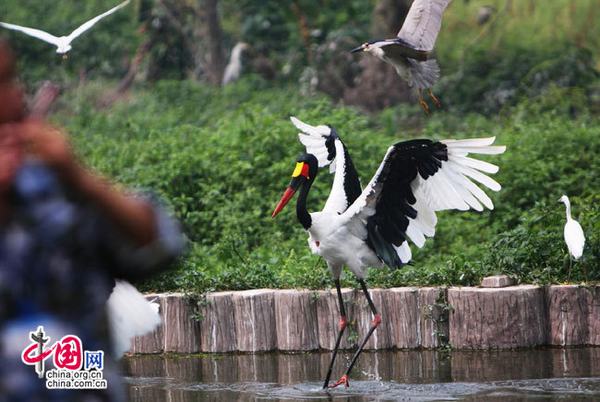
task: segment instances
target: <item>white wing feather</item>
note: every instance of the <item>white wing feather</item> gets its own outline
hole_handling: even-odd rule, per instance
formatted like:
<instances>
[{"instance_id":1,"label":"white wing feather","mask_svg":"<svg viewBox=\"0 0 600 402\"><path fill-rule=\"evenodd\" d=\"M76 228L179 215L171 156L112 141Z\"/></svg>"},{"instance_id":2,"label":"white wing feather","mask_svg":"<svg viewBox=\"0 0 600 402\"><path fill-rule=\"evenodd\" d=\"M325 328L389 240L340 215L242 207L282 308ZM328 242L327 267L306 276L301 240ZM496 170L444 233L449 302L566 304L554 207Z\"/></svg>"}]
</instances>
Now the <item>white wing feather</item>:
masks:
<instances>
[{"instance_id":1,"label":"white wing feather","mask_svg":"<svg viewBox=\"0 0 600 402\"><path fill-rule=\"evenodd\" d=\"M441 166L436 173L426 179L418 175L411 184L412 191L416 201L412 206L417 212L416 218L409 218L409 223L406 230L407 237L419 248L425 244L426 238L434 236L437 219L435 211L450 209L466 210L473 209L481 212L484 208L493 209L493 204L489 196L474 183L471 179L475 180L492 191L499 191L502 186L482 172L492 174L498 172L498 166L466 156L470 154L499 154L505 151L506 146L493 146L494 137L489 138L460 140L450 140L440 141L447 146L448 160L441 162ZM377 171L361 195L343 215L346 220L344 224L354 233L366 236L366 226L367 218L376 212L376 204L383 185L378 179L394 147L390 147ZM395 248L403 264L407 262L407 254L403 246Z\"/></svg>"},{"instance_id":2,"label":"white wing feather","mask_svg":"<svg viewBox=\"0 0 600 402\"><path fill-rule=\"evenodd\" d=\"M397 36L401 39L413 46L418 50L432 51L435 45L436 39L441 27L442 15L447 6L451 0L414 0L402 27Z\"/></svg>"},{"instance_id":3,"label":"white wing feather","mask_svg":"<svg viewBox=\"0 0 600 402\"><path fill-rule=\"evenodd\" d=\"M326 141L331 133L331 128L326 125L312 126L301 121L292 115L290 119L296 128L301 131L298 135L299 140L306 148L307 153L311 153L317 157L319 167L330 165L330 173L335 172L335 158L331 161L327 160L328 152L326 145Z\"/></svg>"},{"instance_id":4,"label":"white wing feather","mask_svg":"<svg viewBox=\"0 0 600 402\"><path fill-rule=\"evenodd\" d=\"M157 303L150 302L133 286L128 282L117 280L113 291L106 304L114 353L117 358L121 357L124 353L130 349L130 344L133 337L143 335L152 331L161 323L161 320Z\"/></svg>"},{"instance_id":5,"label":"white wing feather","mask_svg":"<svg viewBox=\"0 0 600 402\"><path fill-rule=\"evenodd\" d=\"M73 41L76 38L88 30L92 27L99 21L105 17L113 13L129 4L130 0L127 0L122 3L103 13L91 19L80 26L73 31L68 37L69 42Z\"/></svg>"},{"instance_id":6,"label":"white wing feather","mask_svg":"<svg viewBox=\"0 0 600 402\"><path fill-rule=\"evenodd\" d=\"M37 29L1 22L0 21L0 26L9 29L22 32L28 35L44 41L53 45L58 46L59 38L44 31Z\"/></svg>"}]
</instances>

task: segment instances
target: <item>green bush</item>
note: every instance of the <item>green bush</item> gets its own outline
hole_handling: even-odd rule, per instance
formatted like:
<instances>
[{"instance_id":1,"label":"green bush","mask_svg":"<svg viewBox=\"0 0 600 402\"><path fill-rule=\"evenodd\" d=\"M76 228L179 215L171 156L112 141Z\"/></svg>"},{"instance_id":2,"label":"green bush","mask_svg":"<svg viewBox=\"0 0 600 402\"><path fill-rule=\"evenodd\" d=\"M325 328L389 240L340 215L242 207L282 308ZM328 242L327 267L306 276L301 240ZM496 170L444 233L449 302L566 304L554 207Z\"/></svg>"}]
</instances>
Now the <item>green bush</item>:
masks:
<instances>
[{"instance_id":1,"label":"green bush","mask_svg":"<svg viewBox=\"0 0 600 402\"><path fill-rule=\"evenodd\" d=\"M478 48L468 52L457 72L443 76L439 86L439 93L445 105L455 111L467 112L472 111L490 114L507 107L513 106L522 100L536 98L556 88L587 88L598 80L599 75L594 66L594 59L589 50L580 48L571 43L553 43L552 46L545 46L541 48L531 48L521 45L515 45L493 50ZM584 90L580 92L586 98L590 95Z\"/></svg>"},{"instance_id":2,"label":"green bush","mask_svg":"<svg viewBox=\"0 0 600 402\"><path fill-rule=\"evenodd\" d=\"M420 251L413 246L414 258L412 264L399 270L372 270L369 281L377 286L452 284L473 285L488 273L506 272L524 281L563 281L567 279L556 257L565 250L561 240L563 207L555 201L564 193L573 197L575 211L588 214L578 202L591 203L600 188L600 159L600 124L583 110L574 120L566 109L537 110L540 104L552 104L542 96L534 102L523 103L504 116L486 118L479 115L457 116L451 113L439 113L418 122L423 127L404 130L404 119L394 121L392 109L368 119L353 109L334 105L325 98L301 97L293 87L281 89L273 88L258 79L248 78L222 91L189 82L160 82L136 93L129 101L118 104L109 111L98 113L91 106L96 87L64 103L57 120L68 127L83 158L95 168L127 185L152 189L164 197L182 221L190 243L190 253L177 269L145 285L150 288L197 290L267 287L297 287L322 288L331 284L324 261L308 251L305 232L296 220L293 206L287 209L274 220L269 216L288 182L295 158L303 149L296 139L296 129L289 123L289 115L293 114L310 123L327 123L336 127L349 149L364 183L371 178L390 143L418 136L439 139L497 135L497 143L508 146L505 155L484 158L502 167L495 178L503 185L502 192L491 194L497 209L483 213L451 211L440 212L436 236ZM551 239L556 253L531 256L558 270L545 279L535 272L541 263L532 264L532 272L527 272L529 261L519 257L520 270L507 260L519 246L520 236L527 233L546 250ZM553 208L557 218L545 229L555 237L550 237L525 225L526 219L539 204ZM320 211L330 189L332 177L324 169L318 176L308 201L310 211ZM597 278L598 260L592 252L587 268L590 280ZM524 244L520 251L537 248L538 243ZM344 284L351 287L354 283L350 274ZM568 90L561 97L577 95ZM588 225L586 232L598 231ZM580 280L574 271L571 280Z\"/></svg>"},{"instance_id":3,"label":"green bush","mask_svg":"<svg viewBox=\"0 0 600 402\"><path fill-rule=\"evenodd\" d=\"M564 208L559 208L550 200L538 203L532 208L523 213L518 224L512 229L497 235L491 243L490 252L485 255L484 264L490 270L505 273L517 278L524 283L559 283L569 280L575 282L600 280L600 193L586 197L572 197L573 218L579 221L586 236L586 244L582 258L577 262L571 264L563 237L563 228L566 221Z\"/></svg>"}]
</instances>

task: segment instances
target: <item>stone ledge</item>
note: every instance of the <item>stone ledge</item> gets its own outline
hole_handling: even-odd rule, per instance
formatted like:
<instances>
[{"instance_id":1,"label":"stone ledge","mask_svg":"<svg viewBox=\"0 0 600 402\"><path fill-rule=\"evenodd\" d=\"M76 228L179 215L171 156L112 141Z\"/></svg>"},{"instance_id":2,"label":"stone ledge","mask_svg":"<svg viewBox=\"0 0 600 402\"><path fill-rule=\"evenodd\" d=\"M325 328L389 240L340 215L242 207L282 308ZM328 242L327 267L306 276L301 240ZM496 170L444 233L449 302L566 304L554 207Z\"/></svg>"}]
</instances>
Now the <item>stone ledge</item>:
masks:
<instances>
[{"instance_id":1,"label":"stone ledge","mask_svg":"<svg viewBox=\"0 0 600 402\"><path fill-rule=\"evenodd\" d=\"M573 285L561 285L544 287L529 285L495 288L465 287L440 288L432 287L421 288L411 287L371 290L372 299L384 320L365 347L369 349L426 349L449 345L456 349L500 349L552 345L563 346L600 345L600 287L587 288ZM255 352L276 350L289 351L332 350L338 329L339 311L335 290L320 291L259 289L246 291L210 293L197 306L182 294L177 293L148 295L149 299L158 297L164 324L151 334L135 338L132 343L131 353L160 353L164 352L191 353ZM351 289L343 289L343 296L350 325L344 336L341 347L347 349L354 348L368 330L372 317L362 292Z\"/></svg>"},{"instance_id":2,"label":"stone ledge","mask_svg":"<svg viewBox=\"0 0 600 402\"><path fill-rule=\"evenodd\" d=\"M516 284L515 280L511 278L506 275L496 275L483 278L481 286L485 288L501 288L515 285Z\"/></svg>"}]
</instances>

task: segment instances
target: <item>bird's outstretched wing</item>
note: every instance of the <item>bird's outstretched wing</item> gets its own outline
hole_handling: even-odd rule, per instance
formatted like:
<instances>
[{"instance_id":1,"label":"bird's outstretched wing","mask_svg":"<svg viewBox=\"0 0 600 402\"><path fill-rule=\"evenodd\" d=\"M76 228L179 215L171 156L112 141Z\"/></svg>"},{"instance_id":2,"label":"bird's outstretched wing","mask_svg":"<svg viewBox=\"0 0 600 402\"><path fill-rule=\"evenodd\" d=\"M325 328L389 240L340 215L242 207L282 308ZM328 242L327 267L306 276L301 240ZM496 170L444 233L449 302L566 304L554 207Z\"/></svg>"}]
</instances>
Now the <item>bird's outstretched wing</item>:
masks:
<instances>
[{"instance_id":1,"label":"bird's outstretched wing","mask_svg":"<svg viewBox=\"0 0 600 402\"><path fill-rule=\"evenodd\" d=\"M0 26L9 29L22 32L30 36L37 38L54 45L58 47L58 37L57 37L46 32L41 30L12 24L8 23L0 22Z\"/></svg>"},{"instance_id":2,"label":"bird's outstretched wing","mask_svg":"<svg viewBox=\"0 0 600 402\"><path fill-rule=\"evenodd\" d=\"M330 166L330 172L335 174L331 192L322 212L333 212L341 214L359 197L362 191L358 175L351 158L345 146L339 137L335 129L326 125L312 126L305 123L294 117L290 117L292 122L301 132L298 135L300 141L306 148L306 152L315 155L319 163L319 167Z\"/></svg>"},{"instance_id":3,"label":"bird's outstretched wing","mask_svg":"<svg viewBox=\"0 0 600 402\"><path fill-rule=\"evenodd\" d=\"M73 41L76 38L95 25L98 21L111 14L124 7L129 4L130 0L126 0L126 1L99 15L86 22L74 30L68 37L69 42Z\"/></svg>"},{"instance_id":4,"label":"bird's outstretched wing","mask_svg":"<svg viewBox=\"0 0 600 402\"><path fill-rule=\"evenodd\" d=\"M437 220L435 211L450 209L467 210L471 208L481 212L485 208L493 209L493 202L472 180L494 191L500 191L501 185L483 173L492 174L498 172L498 167L489 163L468 157L469 153L490 154L499 154L505 152L505 146L493 146L494 137L477 139L434 141L428 140L414 140L397 143L388 149L383 161L372 179L361 195L343 215L346 225L351 232L365 240L382 261L392 267L398 267L410 261L411 253L407 241L409 239L420 248L424 245L426 237L434 236Z\"/></svg>"},{"instance_id":5,"label":"bird's outstretched wing","mask_svg":"<svg viewBox=\"0 0 600 402\"><path fill-rule=\"evenodd\" d=\"M398 33L397 37L409 44L417 50L421 50L429 52L433 50L437 37L441 27L442 15L447 6L451 0L414 0L402 27Z\"/></svg>"},{"instance_id":6,"label":"bird's outstretched wing","mask_svg":"<svg viewBox=\"0 0 600 402\"><path fill-rule=\"evenodd\" d=\"M420 61L424 61L428 60L430 54L428 51L420 50L416 49L410 44L401 39L397 38L395 39L386 41L382 48L385 52L386 57L399 63L402 58L407 57Z\"/></svg>"}]
</instances>

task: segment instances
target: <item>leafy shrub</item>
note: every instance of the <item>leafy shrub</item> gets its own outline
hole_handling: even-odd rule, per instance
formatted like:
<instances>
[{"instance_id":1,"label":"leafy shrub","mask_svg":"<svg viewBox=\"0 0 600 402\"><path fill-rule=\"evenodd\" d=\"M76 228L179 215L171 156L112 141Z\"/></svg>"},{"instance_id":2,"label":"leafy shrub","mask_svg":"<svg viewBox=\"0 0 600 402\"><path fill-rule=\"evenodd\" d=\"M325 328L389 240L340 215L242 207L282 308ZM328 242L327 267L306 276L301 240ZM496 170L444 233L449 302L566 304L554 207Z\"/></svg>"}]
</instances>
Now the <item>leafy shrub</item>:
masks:
<instances>
[{"instance_id":1,"label":"leafy shrub","mask_svg":"<svg viewBox=\"0 0 600 402\"><path fill-rule=\"evenodd\" d=\"M490 252L484 257L484 265L490 270L505 273L518 278L521 282L554 283L570 280L575 282L600 280L600 193L583 198L572 197L573 218L579 221L586 235L586 244L583 255L579 262L571 264L563 237L563 228L566 221L564 209L545 201L537 204L531 209L524 212L518 225L512 229L497 235L491 243Z\"/></svg>"},{"instance_id":2,"label":"leafy shrub","mask_svg":"<svg viewBox=\"0 0 600 402\"><path fill-rule=\"evenodd\" d=\"M556 201L563 192L573 197L576 212L579 199L590 204L600 188L600 159L600 127L595 119L583 113L573 120L567 110L535 111L544 98L521 104L505 116L488 119L479 115L457 116L451 113L439 113L418 122L423 126L403 129L404 121L395 119L391 110L369 119L351 108L337 107L325 98L301 97L294 88L277 89L251 77L222 90L187 82L160 82L104 113L93 111L91 95L84 92L65 103L57 119L68 127L83 158L95 168L127 185L152 189L167 199L183 223L190 242L190 253L177 269L146 285L152 288L197 290L267 287L297 287L322 288L331 284L325 263L307 249L305 232L296 220L293 208L288 208L274 220L269 216L287 183L295 158L303 150L288 119L293 114L310 123L327 123L335 126L347 145L364 183L372 176L390 144L417 136L438 139L497 135L497 143L509 146L505 154L485 159L502 167L495 178L503 185L502 192L491 194L497 209L483 213L451 211L440 212L436 236L420 250L413 246L413 264L396 271L372 270L368 281L377 286L452 284L473 285L488 273L507 272L524 281L567 280L558 254L531 256L558 270L547 276L527 272L526 250L548 247L548 239L556 239L555 248L564 254L561 238L563 208ZM556 219L547 229L554 237L546 239L544 232L530 230L526 218L539 204L554 208ZM324 169L318 176L308 201L310 210L319 210L329 193L332 177ZM519 254L514 250L529 231L532 244L523 244L517 269L508 259ZM344 285L353 287L354 281L349 274ZM538 270L542 263L532 262L532 270Z\"/></svg>"},{"instance_id":3,"label":"leafy shrub","mask_svg":"<svg viewBox=\"0 0 600 402\"><path fill-rule=\"evenodd\" d=\"M468 52L458 71L442 78L439 91L445 104L457 111L474 111L489 114L516 104L521 100L535 98L546 93L552 87L569 88L586 88L597 81L599 75L594 66L594 59L589 51L578 47L570 43L553 43L552 46L545 46L539 49L516 45L494 50L479 48Z\"/></svg>"}]
</instances>

